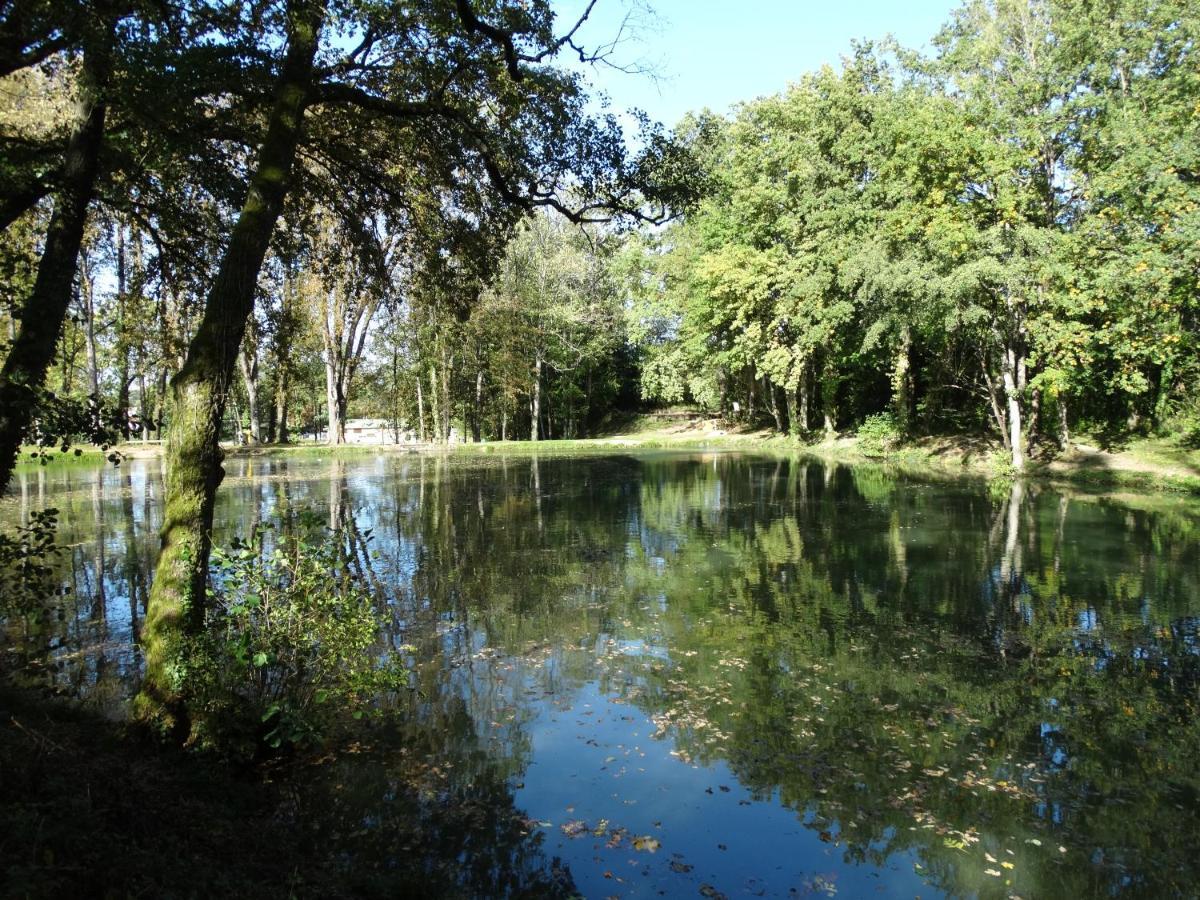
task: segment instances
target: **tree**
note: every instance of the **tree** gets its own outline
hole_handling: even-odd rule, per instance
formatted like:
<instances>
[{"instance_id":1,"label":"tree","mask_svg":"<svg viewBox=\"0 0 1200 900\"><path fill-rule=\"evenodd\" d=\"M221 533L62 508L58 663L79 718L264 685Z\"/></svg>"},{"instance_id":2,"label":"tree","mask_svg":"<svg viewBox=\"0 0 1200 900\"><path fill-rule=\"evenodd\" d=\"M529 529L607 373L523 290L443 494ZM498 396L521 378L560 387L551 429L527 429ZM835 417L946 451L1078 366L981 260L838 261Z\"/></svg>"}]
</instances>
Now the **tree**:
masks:
<instances>
[{"instance_id":1,"label":"tree","mask_svg":"<svg viewBox=\"0 0 1200 900\"><path fill-rule=\"evenodd\" d=\"M397 6L342 9L327 23L329 10L322 0L293 0L267 9L270 27L257 48L257 58L278 62L268 126L248 178L245 197L226 245L184 365L171 383L170 428L166 445L166 525L144 633L147 669L139 705L144 718L186 733L186 689L175 669L184 636L203 627L213 502L222 473L218 437L236 357L251 309L258 275L289 191L298 186L303 195L324 199L354 183L357 189L337 208L352 225L404 202L407 174L414 169L442 190L424 200L445 219L457 245L476 251L454 255L482 273L497 242L523 210L549 204L582 221L614 208L647 217L662 216L665 202L686 197L687 157L661 134L651 133L640 156L629 157L612 118L599 122L585 117L579 81L542 64L570 42L553 34L553 15L547 3L500 3L491 22L479 17L468 1ZM563 199L564 180L571 172L588 190L585 202L572 209ZM322 164L292 173L300 146Z\"/></svg>"}]
</instances>

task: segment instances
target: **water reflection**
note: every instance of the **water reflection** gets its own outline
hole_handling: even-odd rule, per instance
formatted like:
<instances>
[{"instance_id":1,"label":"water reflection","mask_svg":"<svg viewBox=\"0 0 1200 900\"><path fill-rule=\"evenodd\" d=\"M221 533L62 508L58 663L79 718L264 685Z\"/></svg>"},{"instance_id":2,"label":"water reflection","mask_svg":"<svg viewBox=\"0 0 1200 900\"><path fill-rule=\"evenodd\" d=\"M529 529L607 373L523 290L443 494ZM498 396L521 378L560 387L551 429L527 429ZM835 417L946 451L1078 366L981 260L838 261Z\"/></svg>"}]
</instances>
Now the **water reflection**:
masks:
<instances>
[{"instance_id":1,"label":"water reflection","mask_svg":"<svg viewBox=\"0 0 1200 900\"><path fill-rule=\"evenodd\" d=\"M361 891L384 894L416 876L443 890L469 893L627 895L697 893L1003 896L1188 895L1197 881L1200 668L1197 511L1181 503L1156 512L1017 484L997 489L917 483L873 469L721 454L661 454L586 458L388 457L377 460L235 461L217 504L219 541L291 508L315 508L349 529L345 559L374 589L391 641L414 662L414 684L389 727L297 788L285 813L311 828L315 848L338 853ZM1 509L10 522L48 504L61 509L65 576L75 589L48 639L56 684L108 704L129 693L138 669L136 637L152 572L162 486L156 465L136 460L117 469L25 470Z\"/></svg>"}]
</instances>

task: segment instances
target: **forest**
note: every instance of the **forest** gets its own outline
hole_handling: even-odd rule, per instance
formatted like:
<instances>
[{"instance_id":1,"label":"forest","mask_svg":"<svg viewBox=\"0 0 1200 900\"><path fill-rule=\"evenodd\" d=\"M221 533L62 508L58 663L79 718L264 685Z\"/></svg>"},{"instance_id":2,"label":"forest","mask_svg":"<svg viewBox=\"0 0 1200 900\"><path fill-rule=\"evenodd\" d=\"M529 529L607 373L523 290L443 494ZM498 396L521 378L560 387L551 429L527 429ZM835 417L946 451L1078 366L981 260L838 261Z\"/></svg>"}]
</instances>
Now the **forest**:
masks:
<instances>
[{"instance_id":1,"label":"forest","mask_svg":"<svg viewBox=\"0 0 1200 900\"><path fill-rule=\"evenodd\" d=\"M627 56L641 0L5 0L0 22L0 773L18 772L0 806L0 895L450 896L683 895L868 896L1189 896L1196 882L1197 768L1200 516L1194 497L1053 479L1048 467L1082 445L1164 440L1186 457L1200 446L1200 6L1191 0L964 0L920 50L878 30L840 49L841 58L725 109L696 108L672 123L612 105L592 74L647 77ZM643 415L703 417L745 442L661 449L621 445L621 430ZM987 470L915 470L845 448L913 448L938 441L988 449ZM365 419L404 449L342 449ZM628 11L607 34L599 10L610 3ZM819 15L808 9L783 16L793 32Z\"/></svg>"},{"instance_id":2,"label":"forest","mask_svg":"<svg viewBox=\"0 0 1200 900\"><path fill-rule=\"evenodd\" d=\"M323 73L290 186L253 281L219 432L224 441L286 443L302 434L340 444L349 416L381 418L423 442L586 438L629 410L675 403L804 438L855 430L865 421L899 439L921 434L988 435L1002 443L1018 471L1029 455L1067 444L1072 432L1190 435L1197 430L1195 312L1200 255L1196 13L1187 2L975 2L958 9L923 56L885 40L849 48L841 69L805 74L781 93L745 102L727 116L699 109L667 136L656 130L617 146L611 118L570 135L595 171L574 174L544 166L521 198L517 171L490 185L453 184L476 155L547 153L542 147L444 146L453 137L406 126L411 111L387 108L393 84L365 97L370 41ZM89 74L84 31L72 43L49 17L5 67L6 225L3 247L10 343L13 347L47 242L56 172L66 176L65 143L91 78L106 77L106 115L73 277L40 383L48 398L26 439L87 425L89 402L120 438L154 439L171 430L169 382L184 367L264 125L271 64L251 33L253 22L211 21L184 4L173 23L135 12L113 18L103 73ZM560 95L542 115L583 115ZM400 175L388 154L418 161ZM406 73L426 86L445 72ZM13 357L6 379L24 380ZM152 93L156 120L143 120Z\"/></svg>"}]
</instances>

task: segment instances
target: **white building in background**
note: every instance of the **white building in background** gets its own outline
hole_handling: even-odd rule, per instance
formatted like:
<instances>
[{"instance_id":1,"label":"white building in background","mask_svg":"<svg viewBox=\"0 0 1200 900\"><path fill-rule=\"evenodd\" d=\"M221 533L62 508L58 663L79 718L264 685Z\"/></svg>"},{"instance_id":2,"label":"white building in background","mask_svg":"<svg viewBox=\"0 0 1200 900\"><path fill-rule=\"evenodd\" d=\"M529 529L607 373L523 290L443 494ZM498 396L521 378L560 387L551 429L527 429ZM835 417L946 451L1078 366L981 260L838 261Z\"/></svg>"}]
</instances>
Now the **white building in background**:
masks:
<instances>
[{"instance_id":1,"label":"white building in background","mask_svg":"<svg viewBox=\"0 0 1200 900\"><path fill-rule=\"evenodd\" d=\"M364 444L369 445L417 443L416 433L403 422L397 430L387 419L357 418L359 419L348 419L345 424L345 438L347 444Z\"/></svg>"},{"instance_id":2,"label":"white building in background","mask_svg":"<svg viewBox=\"0 0 1200 900\"><path fill-rule=\"evenodd\" d=\"M415 429L406 423L400 423L398 430L389 420L371 418L347 419L345 426L345 438L347 444L365 445L379 445L414 444L419 443L419 436ZM457 428L452 426L449 443L463 443L463 437ZM324 440L327 436L326 431L316 435L316 440Z\"/></svg>"}]
</instances>

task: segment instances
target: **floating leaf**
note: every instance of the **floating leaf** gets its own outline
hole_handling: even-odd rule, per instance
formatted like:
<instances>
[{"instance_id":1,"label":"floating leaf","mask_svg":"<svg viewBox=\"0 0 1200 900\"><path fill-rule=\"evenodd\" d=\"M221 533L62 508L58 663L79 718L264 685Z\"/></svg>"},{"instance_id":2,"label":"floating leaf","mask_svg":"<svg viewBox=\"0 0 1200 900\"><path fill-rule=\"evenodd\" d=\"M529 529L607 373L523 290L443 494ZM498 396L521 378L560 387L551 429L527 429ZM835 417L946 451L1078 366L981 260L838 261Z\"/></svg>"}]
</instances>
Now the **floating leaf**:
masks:
<instances>
[{"instance_id":1,"label":"floating leaf","mask_svg":"<svg viewBox=\"0 0 1200 900\"><path fill-rule=\"evenodd\" d=\"M559 826L561 830L568 838L578 838L589 831L588 825L583 820L571 820Z\"/></svg>"}]
</instances>

